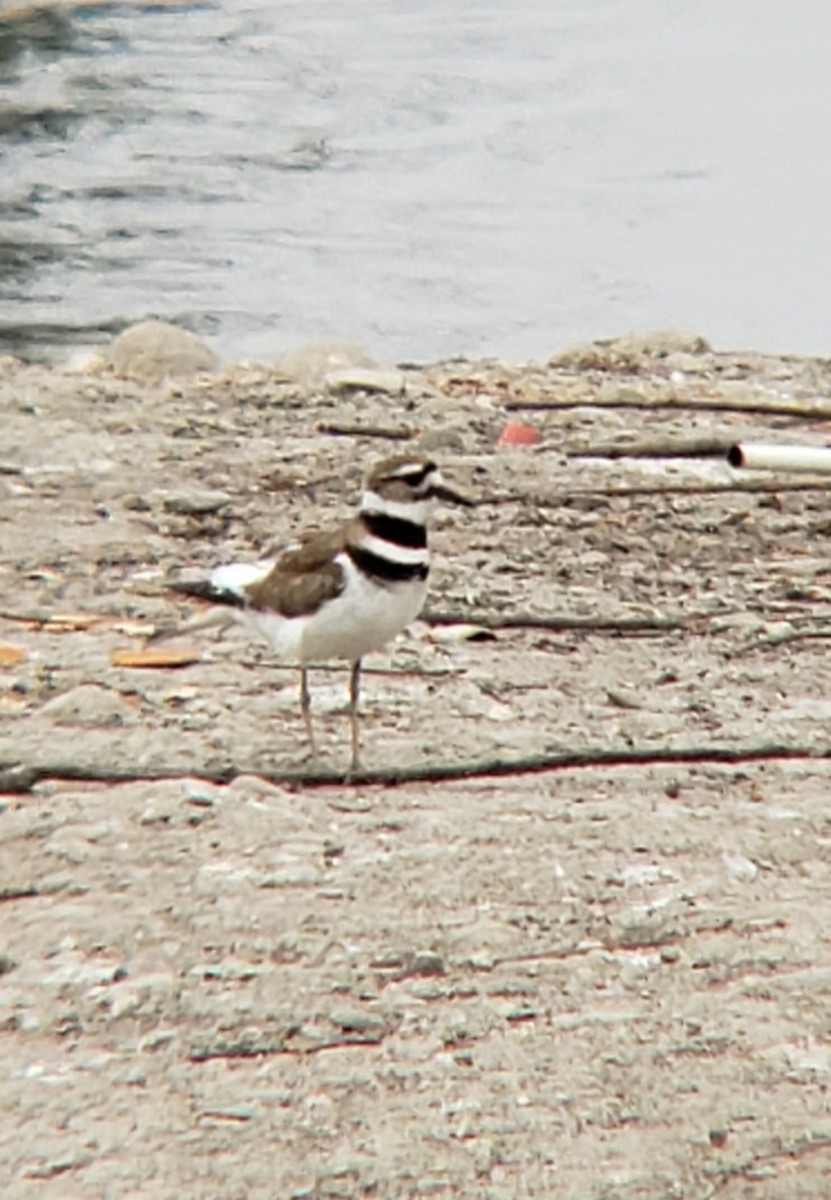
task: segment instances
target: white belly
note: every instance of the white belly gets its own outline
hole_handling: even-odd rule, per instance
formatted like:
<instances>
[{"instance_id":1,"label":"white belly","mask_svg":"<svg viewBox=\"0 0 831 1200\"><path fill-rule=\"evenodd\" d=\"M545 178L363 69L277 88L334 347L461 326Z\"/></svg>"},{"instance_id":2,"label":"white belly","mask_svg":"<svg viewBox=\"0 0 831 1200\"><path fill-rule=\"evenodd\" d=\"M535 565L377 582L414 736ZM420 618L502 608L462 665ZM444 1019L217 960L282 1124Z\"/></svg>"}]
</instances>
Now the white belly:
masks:
<instances>
[{"instance_id":1,"label":"white belly","mask_svg":"<svg viewBox=\"0 0 831 1200\"><path fill-rule=\"evenodd\" d=\"M301 663L337 658L354 660L373 650L377 650L414 620L423 606L427 589L426 579L380 585L367 578L345 554L337 558L347 575L347 585L342 594L308 616L285 618L277 614L249 609L240 611L240 619L274 647L280 657Z\"/></svg>"}]
</instances>

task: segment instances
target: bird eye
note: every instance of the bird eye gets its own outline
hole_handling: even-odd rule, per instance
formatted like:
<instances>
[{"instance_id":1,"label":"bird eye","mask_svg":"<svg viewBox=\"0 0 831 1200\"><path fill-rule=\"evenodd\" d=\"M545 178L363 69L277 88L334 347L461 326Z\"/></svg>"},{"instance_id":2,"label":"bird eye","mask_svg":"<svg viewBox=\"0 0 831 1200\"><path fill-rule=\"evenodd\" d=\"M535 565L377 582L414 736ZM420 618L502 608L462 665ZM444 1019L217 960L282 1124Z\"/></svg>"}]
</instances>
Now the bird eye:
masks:
<instances>
[{"instance_id":1,"label":"bird eye","mask_svg":"<svg viewBox=\"0 0 831 1200\"><path fill-rule=\"evenodd\" d=\"M431 462L417 465L406 466L396 472L394 477L400 479L413 488L417 488L424 484L428 477L436 472L436 468L435 464Z\"/></svg>"}]
</instances>

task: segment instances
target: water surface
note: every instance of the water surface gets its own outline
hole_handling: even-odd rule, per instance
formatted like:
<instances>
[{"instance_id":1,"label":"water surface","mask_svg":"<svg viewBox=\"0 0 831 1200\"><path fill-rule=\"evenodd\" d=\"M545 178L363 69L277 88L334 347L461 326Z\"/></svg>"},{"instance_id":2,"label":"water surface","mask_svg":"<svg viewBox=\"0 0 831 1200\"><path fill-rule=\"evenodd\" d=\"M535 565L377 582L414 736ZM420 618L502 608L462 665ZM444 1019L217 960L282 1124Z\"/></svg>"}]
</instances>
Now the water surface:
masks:
<instances>
[{"instance_id":1,"label":"water surface","mask_svg":"<svg viewBox=\"0 0 831 1200\"><path fill-rule=\"evenodd\" d=\"M665 0L528 0L511 7L497 0L288 2L218 3L190 6L100 6L6 25L0 37L0 347L37 357L101 339L125 322L152 314L184 321L230 357L268 359L304 339L328 336L357 341L380 358L418 360L463 353L542 358L571 342L637 328L684 327L704 333L720 346L828 353L830 164L822 133L828 104L831 9L826 0L802 0L798 7L744 0L668 4Z\"/></svg>"}]
</instances>

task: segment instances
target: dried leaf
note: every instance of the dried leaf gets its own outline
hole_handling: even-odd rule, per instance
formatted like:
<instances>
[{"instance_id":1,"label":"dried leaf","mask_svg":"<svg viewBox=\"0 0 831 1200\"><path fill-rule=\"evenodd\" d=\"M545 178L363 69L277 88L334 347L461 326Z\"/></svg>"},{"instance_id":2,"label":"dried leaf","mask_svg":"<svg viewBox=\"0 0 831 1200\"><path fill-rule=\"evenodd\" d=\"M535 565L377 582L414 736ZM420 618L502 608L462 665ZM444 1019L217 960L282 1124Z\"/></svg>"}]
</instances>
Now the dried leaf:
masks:
<instances>
[{"instance_id":1,"label":"dried leaf","mask_svg":"<svg viewBox=\"0 0 831 1200\"><path fill-rule=\"evenodd\" d=\"M91 628L107 620L99 614L92 614L77 612L69 612L67 613L51 613L43 627L46 632L55 632L78 631Z\"/></svg>"},{"instance_id":2,"label":"dried leaf","mask_svg":"<svg viewBox=\"0 0 831 1200\"><path fill-rule=\"evenodd\" d=\"M26 652L23 648L8 644L0 643L0 666L7 667L14 666L24 661L27 656Z\"/></svg>"},{"instance_id":3,"label":"dried leaf","mask_svg":"<svg viewBox=\"0 0 831 1200\"><path fill-rule=\"evenodd\" d=\"M198 650L188 649L145 649L136 650L117 650L112 653L111 658L112 665L117 667L162 669L191 665L200 661L201 655Z\"/></svg>"}]
</instances>

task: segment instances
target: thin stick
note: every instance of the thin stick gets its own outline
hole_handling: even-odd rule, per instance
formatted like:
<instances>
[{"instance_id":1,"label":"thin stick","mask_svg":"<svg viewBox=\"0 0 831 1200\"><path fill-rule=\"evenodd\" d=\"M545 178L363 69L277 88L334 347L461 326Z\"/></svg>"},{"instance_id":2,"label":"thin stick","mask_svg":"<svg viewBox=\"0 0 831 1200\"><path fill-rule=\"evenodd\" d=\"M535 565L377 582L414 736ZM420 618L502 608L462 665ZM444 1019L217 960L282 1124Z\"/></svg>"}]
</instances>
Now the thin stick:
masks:
<instances>
[{"instance_id":1,"label":"thin stick","mask_svg":"<svg viewBox=\"0 0 831 1200\"><path fill-rule=\"evenodd\" d=\"M489 629L534 628L553 630L578 630L625 633L657 633L688 630L697 624L737 610L720 610L714 613L693 613L684 617L654 618L610 618L557 615L546 616L520 613L511 614L466 612L460 613L428 609L421 613L420 619L431 625L464 624L477 624ZM33 624L41 627L52 624L54 617L0 611L0 619L23 624ZM364 668L368 673L400 675L400 670L369 666ZM192 627L186 628L180 627L164 630L155 640L174 634L192 632ZM456 673L448 670L425 670L419 674L442 676ZM261 667L260 661L243 660L244 665ZM330 671L347 669L329 666Z\"/></svg>"},{"instance_id":2,"label":"thin stick","mask_svg":"<svg viewBox=\"0 0 831 1200\"><path fill-rule=\"evenodd\" d=\"M519 503L534 507L565 507L576 499L596 497L621 498L649 496L722 495L741 493L780 493L828 491L828 485L818 481L812 482L768 479L751 477L724 481L688 484L657 484L626 486L581 487L577 486L566 491L536 494L530 493L509 493L489 495L477 501L478 506Z\"/></svg>"},{"instance_id":3,"label":"thin stick","mask_svg":"<svg viewBox=\"0 0 831 1200\"><path fill-rule=\"evenodd\" d=\"M600 498L619 499L646 497L658 497L710 495L790 493L828 491L828 485L820 482L793 482L782 479L778 481L758 478L745 478L742 482L708 483L688 485L658 485L583 487L575 487L568 491L539 494L523 493L490 494L478 500L478 507L520 504L533 508L568 508L575 500Z\"/></svg>"},{"instance_id":4,"label":"thin stick","mask_svg":"<svg viewBox=\"0 0 831 1200\"><path fill-rule=\"evenodd\" d=\"M629 441L620 441L592 444L582 448L565 448L567 458L606 458L610 459L633 458L679 458L702 457L725 457L733 444L731 438L707 436L695 438L651 438Z\"/></svg>"},{"instance_id":5,"label":"thin stick","mask_svg":"<svg viewBox=\"0 0 831 1200\"><path fill-rule=\"evenodd\" d=\"M504 408L510 411L522 410L531 411L553 411L580 408L596 408L653 410L664 409L690 411L726 411L765 415L788 416L801 420L828 420L831 416L831 405L814 405L796 406L783 402L742 401L728 398L705 398L690 400L671 397L652 399L625 396L605 398L597 396L592 398L547 398L534 400L518 398L504 400Z\"/></svg>"},{"instance_id":6,"label":"thin stick","mask_svg":"<svg viewBox=\"0 0 831 1200\"><path fill-rule=\"evenodd\" d=\"M374 439L397 440L403 441L411 439L414 435L414 431L407 427L386 427L382 426L326 422L319 422L316 427L317 431L323 433L334 436L362 437Z\"/></svg>"},{"instance_id":7,"label":"thin stick","mask_svg":"<svg viewBox=\"0 0 831 1200\"><path fill-rule=\"evenodd\" d=\"M661 633L687 630L698 622L709 621L716 616L724 616L723 612L708 614L691 614L685 617L656 618L610 618L557 615L546 616L524 613L475 612L462 614L429 609L422 612L419 619L431 625L473 624L489 629L534 628L555 631L579 630L624 633Z\"/></svg>"},{"instance_id":8,"label":"thin stick","mask_svg":"<svg viewBox=\"0 0 831 1200\"><path fill-rule=\"evenodd\" d=\"M196 769L192 765L179 767L173 766L135 772L123 767L67 762L44 762L32 764L0 762L0 792L28 792L45 779L79 782L119 783L169 780L195 776L214 783L228 784L241 775L253 775L275 784L293 787L315 787L339 785L394 785L412 782L437 782L478 778L519 776L566 770L703 763L731 765L778 760L816 762L831 760L831 746L823 747L763 743L758 745L651 749L631 747L564 750L509 759L490 759L452 763L422 762L412 765L365 769L347 773L323 769L300 771L264 769L253 764Z\"/></svg>"},{"instance_id":9,"label":"thin stick","mask_svg":"<svg viewBox=\"0 0 831 1200\"><path fill-rule=\"evenodd\" d=\"M819 640L831 638L831 629L794 629L776 634L771 634L748 643L739 650L734 652L730 657L737 657L759 649L769 648L800 641Z\"/></svg>"}]
</instances>

